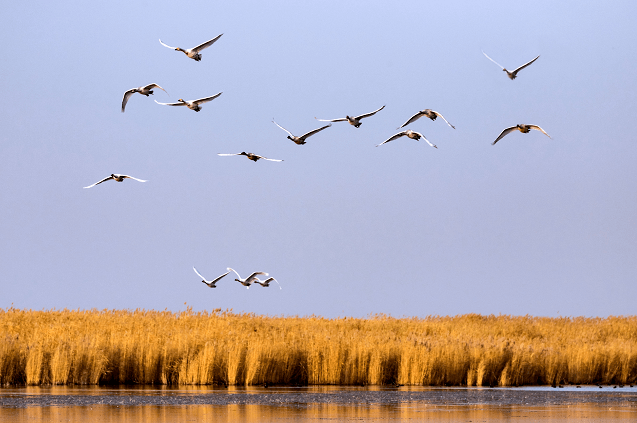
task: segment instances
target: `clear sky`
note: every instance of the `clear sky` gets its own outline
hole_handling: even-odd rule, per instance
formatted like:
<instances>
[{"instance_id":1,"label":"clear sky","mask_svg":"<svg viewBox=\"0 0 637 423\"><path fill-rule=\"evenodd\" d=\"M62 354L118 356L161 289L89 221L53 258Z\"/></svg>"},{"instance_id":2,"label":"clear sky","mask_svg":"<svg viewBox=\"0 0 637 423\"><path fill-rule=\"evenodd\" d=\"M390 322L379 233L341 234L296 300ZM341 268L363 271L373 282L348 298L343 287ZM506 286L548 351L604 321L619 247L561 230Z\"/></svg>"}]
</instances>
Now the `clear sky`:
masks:
<instances>
[{"instance_id":1,"label":"clear sky","mask_svg":"<svg viewBox=\"0 0 637 423\"><path fill-rule=\"evenodd\" d=\"M453 315L461 313L604 316L637 313L637 145L632 124L637 114L636 3L579 1L387 2L320 1L136 2L6 2L0 15L2 101L0 105L0 307L41 308L135 308L181 310L190 305L196 310L219 308L276 315L364 316L374 312L399 316ZM192 270L193 265L210 279L233 267L244 276L259 269L278 279L284 289L254 287L247 290L228 276L213 291L202 284ZM410 125L439 147L405 138L375 148L412 115L425 107L441 112L457 129L423 118ZM321 125L314 117L329 119L366 113L387 106L357 129L342 121L296 146L271 122L272 118L298 136ZM223 33L199 63L158 43L190 48ZM154 103L206 97L221 91L222 95L197 113L184 107L165 107ZM148 98L135 94L121 114L121 98L125 90L154 82L167 89ZM552 135L512 133L494 146L490 144L504 128L520 123L539 125ZM480 51L511 69L541 55L512 81ZM82 189L114 172L149 180L110 182ZM216 155L243 151L283 160L279 163Z\"/></svg>"}]
</instances>

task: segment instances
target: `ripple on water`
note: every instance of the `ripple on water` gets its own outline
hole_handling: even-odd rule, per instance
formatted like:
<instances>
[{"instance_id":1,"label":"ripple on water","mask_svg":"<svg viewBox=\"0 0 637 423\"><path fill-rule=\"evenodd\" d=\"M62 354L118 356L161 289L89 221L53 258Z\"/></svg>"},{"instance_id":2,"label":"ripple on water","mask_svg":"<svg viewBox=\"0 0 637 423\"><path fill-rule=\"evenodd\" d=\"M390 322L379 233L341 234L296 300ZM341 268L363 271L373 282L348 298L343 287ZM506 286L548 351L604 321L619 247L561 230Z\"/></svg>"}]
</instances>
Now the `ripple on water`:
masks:
<instances>
[{"instance_id":1,"label":"ripple on water","mask_svg":"<svg viewBox=\"0 0 637 423\"><path fill-rule=\"evenodd\" d=\"M341 421L357 420L390 422L429 419L440 421L509 421L513 419L587 421L637 421L637 388L602 389L596 386L579 388L571 387L553 389L544 387L506 388L435 388L407 387L395 388L309 387L235 388L189 387L180 389L149 387L118 388L104 387L30 387L18 389L0 389L0 420L4 422L31 421L154 422L197 421L240 421L244 422L307 421L334 419Z\"/></svg>"}]
</instances>

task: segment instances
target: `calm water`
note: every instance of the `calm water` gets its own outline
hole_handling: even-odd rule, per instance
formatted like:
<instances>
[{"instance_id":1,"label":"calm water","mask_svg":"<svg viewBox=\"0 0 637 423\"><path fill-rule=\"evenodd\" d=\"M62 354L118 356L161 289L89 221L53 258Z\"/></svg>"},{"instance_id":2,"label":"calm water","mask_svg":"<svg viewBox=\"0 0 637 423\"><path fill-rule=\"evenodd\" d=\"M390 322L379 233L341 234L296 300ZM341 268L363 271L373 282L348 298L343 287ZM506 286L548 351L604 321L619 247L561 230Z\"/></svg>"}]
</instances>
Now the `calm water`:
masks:
<instances>
[{"instance_id":1,"label":"calm water","mask_svg":"<svg viewBox=\"0 0 637 423\"><path fill-rule=\"evenodd\" d=\"M411 421L452 422L508 422L512 421L531 422L606 422L610 421L637 422L637 388L594 387L574 387L556 388L544 387L522 388L388 388L314 387L292 388L226 388L191 387L178 389L150 387L118 388L92 387L83 388L67 387L0 389L0 421L7 422L252 422L384 422Z\"/></svg>"}]
</instances>

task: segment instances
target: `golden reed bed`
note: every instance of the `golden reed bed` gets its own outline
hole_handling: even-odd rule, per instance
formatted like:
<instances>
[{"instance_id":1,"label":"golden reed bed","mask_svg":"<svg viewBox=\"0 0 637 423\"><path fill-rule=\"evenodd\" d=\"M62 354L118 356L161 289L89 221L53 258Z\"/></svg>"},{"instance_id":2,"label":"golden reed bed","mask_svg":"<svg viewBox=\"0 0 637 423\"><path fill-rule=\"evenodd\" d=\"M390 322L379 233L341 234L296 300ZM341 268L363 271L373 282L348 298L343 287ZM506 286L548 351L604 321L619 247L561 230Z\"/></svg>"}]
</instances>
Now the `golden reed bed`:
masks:
<instances>
[{"instance_id":1,"label":"golden reed bed","mask_svg":"<svg viewBox=\"0 0 637 423\"><path fill-rule=\"evenodd\" d=\"M197 313L190 310L178 313L139 310L37 311L0 308L0 385L41 384L210 384L231 385L294 384L380 385L397 383L403 385L497 386L551 384L625 384L637 381L637 317L581 318L554 318L466 315L453 317L395 318L379 315L366 318L274 317L218 311Z\"/></svg>"}]
</instances>

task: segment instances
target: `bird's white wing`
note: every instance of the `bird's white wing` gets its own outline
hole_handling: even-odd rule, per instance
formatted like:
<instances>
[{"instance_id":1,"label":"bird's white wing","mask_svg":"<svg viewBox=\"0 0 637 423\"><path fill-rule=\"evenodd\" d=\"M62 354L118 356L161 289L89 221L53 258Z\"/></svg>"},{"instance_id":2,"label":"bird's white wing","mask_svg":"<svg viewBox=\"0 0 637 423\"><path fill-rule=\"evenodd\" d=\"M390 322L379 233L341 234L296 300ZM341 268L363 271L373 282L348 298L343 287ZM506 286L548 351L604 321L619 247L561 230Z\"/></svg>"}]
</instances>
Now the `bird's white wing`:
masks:
<instances>
[{"instance_id":1,"label":"bird's white wing","mask_svg":"<svg viewBox=\"0 0 637 423\"><path fill-rule=\"evenodd\" d=\"M124 178L128 178L141 182L147 182L147 180L143 180L127 175L122 175L120 176Z\"/></svg>"},{"instance_id":2,"label":"bird's white wing","mask_svg":"<svg viewBox=\"0 0 637 423\"><path fill-rule=\"evenodd\" d=\"M193 269L196 274L205 281L207 281L206 278L201 275L193 265Z\"/></svg>"},{"instance_id":3,"label":"bird's white wing","mask_svg":"<svg viewBox=\"0 0 637 423\"><path fill-rule=\"evenodd\" d=\"M517 126L512 126L514 127L511 127L504 129L501 133L496 139L496 140L492 142L492 145L494 145L501 139L508 134L515 130L517 130Z\"/></svg>"},{"instance_id":4,"label":"bird's white wing","mask_svg":"<svg viewBox=\"0 0 637 423\"><path fill-rule=\"evenodd\" d=\"M284 160L275 159L271 159L261 156L257 156L264 160L277 162L281 162Z\"/></svg>"},{"instance_id":5,"label":"bird's white wing","mask_svg":"<svg viewBox=\"0 0 637 423\"><path fill-rule=\"evenodd\" d=\"M144 89L149 90L154 88L158 88L162 90L168 94L167 91L157 84L155 83L151 83L153 84L148 84L147 86L143 87Z\"/></svg>"},{"instance_id":6,"label":"bird's white wing","mask_svg":"<svg viewBox=\"0 0 637 423\"><path fill-rule=\"evenodd\" d=\"M228 271L232 271L236 274L239 279L241 279L241 278L237 271L233 269L228 267L227 269Z\"/></svg>"},{"instance_id":7,"label":"bird's white wing","mask_svg":"<svg viewBox=\"0 0 637 423\"><path fill-rule=\"evenodd\" d=\"M347 121L347 118L342 118L327 120L323 119L319 119L315 117L315 119L319 121L330 122L336 122Z\"/></svg>"},{"instance_id":8,"label":"bird's white wing","mask_svg":"<svg viewBox=\"0 0 637 423\"><path fill-rule=\"evenodd\" d=\"M96 185L101 184L101 183L111 179L115 179L111 176L109 176L89 186L83 188L90 188Z\"/></svg>"},{"instance_id":9,"label":"bird's white wing","mask_svg":"<svg viewBox=\"0 0 637 423\"><path fill-rule=\"evenodd\" d=\"M407 134L407 131L403 131L401 132L396 134L391 137L380 144L376 145L376 147L397 139Z\"/></svg>"},{"instance_id":10,"label":"bird's white wing","mask_svg":"<svg viewBox=\"0 0 637 423\"><path fill-rule=\"evenodd\" d=\"M434 113L445 121L448 125L454 129L455 129L455 126L454 126L447 121L444 117L443 115L438 112L434 111L431 111Z\"/></svg>"},{"instance_id":11,"label":"bird's white wing","mask_svg":"<svg viewBox=\"0 0 637 423\"><path fill-rule=\"evenodd\" d=\"M192 50L198 52L208 47L218 40L223 34L221 34L216 37L197 46L191 49Z\"/></svg>"},{"instance_id":12,"label":"bird's white wing","mask_svg":"<svg viewBox=\"0 0 637 423\"><path fill-rule=\"evenodd\" d=\"M216 278L212 281L211 280L211 284L214 284L224 277L230 273L229 271Z\"/></svg>"},{"instance_id":13,"label":"bird's white wing","mask_svg":"<svg viewBox=\"0 0 637 423\"><path fill-rule=\"evenodd\" d=\"M135 90L135 88L134 88L125 92L123 98L121 111L122 113L125 111L125 107L128 101L130 96L134 94Z\"/></svg>"},{"instance_id":14,"label":"bird's white wing","mask_svg":"<svg viewBox=\"0 0 637 423\"><path fill-rule=\"evenodd\" d=\"M492 59L485 53L483 52L485 51L482 51L485 56L490 60L497 65L502 69L504 70L505 68L498 63L496 62Z\"/></svg>"},{"instance_id":15,"label":"bird's white wing","mask_svg":"<svg viewBox=\"0 0 637 423\"><path fill-rule=\"evenodd\" d=\"M159 42L164 46L171 49L175 50L179 50L181 48L177 47L173 47L169 46L161 41L161 39L159 39Z\"/></svg>"},{"instance_id":16,"label":"bird's white wing","mask_svg":"<svg viewBox=\"0 0 637 423\"><path fill-rule=\"evenodd\" d=\"M540 56L538 55L537 57L525 64L515 69L512 73L516 73L521 70L528 66L538 59Z\"/></svg>"},{"instance_id":17,"label":"bird's white wing","mask_svg":"<svg viewBox=\"0 0 637 423\"><path fill-rule=\"evenodd\" d=\"M187 104L182 102L172 103L163 103L159 102L156 100L154 100L157 104L171 106L184 106Z\"/></svg>"},{"instance_id":18,"label":"bird's white wing","mask_svg":"<svg viewBox=\"0 0 637 423\"><path fill-rule=\"evenodd\" d=\"M536 125L529 125L530 128L541 131L543 133L547 136L552 139L542 128Z\"/></svg>"},{"instance_id":19,"label":"bird's white wing","mask_svg":"<svg viewBox=\"0 0 637 423\"><path fill-rule=\"evenodd\" d=\"M433 144L427 139L426 138L423 134L414 131L412 132L418 135L423 139L431 146L435 148L437 148L437 146Z\"/></svg>"},{"instance_id":20,"label":"bird's white wing","mask_svg":"<svg viewBox=\"0 0 637 423\"><path fill-rule=\"evenodd\" d=\"M228 153L218 153L219 156L232 156L241 155L241 153L236 153L232 154Z\"/></svg>"},{"instance_id":21,"label":"bird's white wing","mask_svg":"<svg viewBox=\"0 0 637 423\"><path fill-rule=\"evenodd\" d=\"M203 98L191 101L193 102L191 103L201 104L206 103L213 100L218 97L223 93L221 92L219 93L214 95L210 97Z\"/></svg>"},{"instance_id":22,"label":"bird's white wing","mask_svg":"<svg viewBox=\"0 0 637 423\"><path fill-rule=\"evenodd\" d=\"M358 116L355 117L356 120L358 120L369 117L384 109L385 105L380 108L372 112Z\"/></svg>"},{"instance_id":23,"label":"bird's white wing","mask_svg":"<svg viewBox=\"0 0 637 423\"><path fill-rule=\"evenodd\" d=\"M284 128L273 120L272 121L273 123L286 132L292 137L294 137L294 136L291 132Z\"/></svg>"},{"instance_id":24,"label":"bird's white wing","mask_svg":"<svg viewBox=\"0 0 637 423\"><path fill-rule=\"evenodd\" d=\"M268 275L268 273L262 272L253 272L246 280L247 283L253 282L255 278L259 275L269 276Z\"/></svg>"},{"instance_id":25,"label":"bird's white wing","mask_svg":"<svg viewBox=\"0 0 637 423\"><path fill-rule=\"evenodd\" d=\"M306 138L315 134L331 126L331 124L308 132L300 137L302 139L306 139Z\"/></svg>"},{"instance_id":26,"label":"bird's white wing","mask_svg":"<svg viewBox=\"0 0 637 423\"><path fill-rule=\"evenodd\" d=\"M420 112L419 112L414 115L406 122L398 128L397 129L403 128L404 127L411 123L415 122L417 120L421 117L425 115L424 114Z\"/></svg>"}]
</instances>

